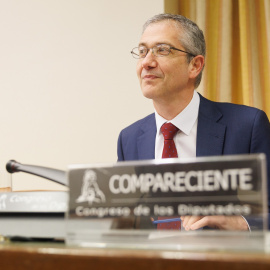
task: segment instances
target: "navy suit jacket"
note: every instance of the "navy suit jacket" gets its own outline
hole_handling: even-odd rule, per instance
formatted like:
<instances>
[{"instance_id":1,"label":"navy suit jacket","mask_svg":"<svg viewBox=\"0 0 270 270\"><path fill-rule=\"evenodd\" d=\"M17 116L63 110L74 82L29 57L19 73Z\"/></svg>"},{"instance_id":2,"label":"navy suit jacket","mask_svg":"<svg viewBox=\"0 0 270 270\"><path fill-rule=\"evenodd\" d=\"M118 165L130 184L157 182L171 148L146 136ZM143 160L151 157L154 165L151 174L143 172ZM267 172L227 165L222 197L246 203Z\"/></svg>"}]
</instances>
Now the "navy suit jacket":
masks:
<instances>
[{"instance_id":1,"label":"navy suit jacket","mask_svg":"<svg viewBox=\"0 0 270 270\"><path fill-rule=\"evenodd\" d=\"M268 188L268 194L270 195L270 123L265 113L258 109L242 105L214 102L206 99L200 95L200 102L198 120L196 153L196 157L207 156L232 155L236 154L259 153L265 153L267 158ZM155 142L156 130L155 115L152 114L138 121L121 131L118 140L118 161L131 160L143 160L155 158ZM268 198L268 206L270 209L270 203Z\"/></svg>"}]
</instances>

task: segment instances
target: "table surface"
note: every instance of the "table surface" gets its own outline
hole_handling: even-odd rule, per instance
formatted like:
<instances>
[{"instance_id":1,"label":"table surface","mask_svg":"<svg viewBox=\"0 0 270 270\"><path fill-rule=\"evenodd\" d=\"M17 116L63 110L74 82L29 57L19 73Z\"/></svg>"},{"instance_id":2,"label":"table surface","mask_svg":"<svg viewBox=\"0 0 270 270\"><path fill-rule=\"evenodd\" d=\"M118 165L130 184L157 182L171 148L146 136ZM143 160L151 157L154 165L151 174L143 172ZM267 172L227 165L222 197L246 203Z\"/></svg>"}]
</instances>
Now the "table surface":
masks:
<instances>
[{"instance_id":1,"label":"table surface","mask_svg":"<svg viewBox=\"0 0 270 270\"><path fill-rule=\"evenodd\" d=\"M0 260L1 268L6 270L13 269L19 270L24 269L74 269L78 270L83 269L104 269L108 270L112 269L125 270L129 269L144 270L164 269L165 270L186 269L184 270L194 269L207 270L212 269L225 270L243 269L250 270L270 269L270 254L262 252L245 252L211 251L204 252L186 251L169 251L118 249L100 249L71 247L67 246L63 243L48 243L32 242L22 243L6 242L0 244Z\"/></svg>"}]
</instances>

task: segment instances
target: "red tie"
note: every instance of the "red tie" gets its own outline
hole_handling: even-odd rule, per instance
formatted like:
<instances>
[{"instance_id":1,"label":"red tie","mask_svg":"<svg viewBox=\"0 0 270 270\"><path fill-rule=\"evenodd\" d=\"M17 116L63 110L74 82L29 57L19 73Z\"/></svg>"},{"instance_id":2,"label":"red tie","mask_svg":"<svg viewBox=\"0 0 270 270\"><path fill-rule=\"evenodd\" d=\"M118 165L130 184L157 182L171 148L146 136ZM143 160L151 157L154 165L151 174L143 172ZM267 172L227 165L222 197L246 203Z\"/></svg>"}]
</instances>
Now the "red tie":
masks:
<instances>
[{"instance_id":1,"label":"red tie","mask_svg":"<svg viewBox=\"0 0 270 270\"><path fill-rule=\"evenodd\" d=\"M179 129L176 127L171 123L166 123L162 125L161 130L162 133L164 137L164 146L162 156L162 158L177 158L178 156L176 147L173 139ZM156 226L158 230L180 230L181 228L181 221L175 221L173 222L160 223ZM158 217L158 220L175 218L177 217Z\"/></svg>"},{"instance_id":2,"label":"red tie","mask_svg":"<svg viewBox=\"0 0 270 270\"><path fill-rule=\"evenodd\" d=\"M166 123L162 125L161 130L162 133L164 137L164 146L162 156L162 158L174 158L178 157L176 147L173 139L179 129L176 127L171 123Z\"/></svg>"}]
</instances>

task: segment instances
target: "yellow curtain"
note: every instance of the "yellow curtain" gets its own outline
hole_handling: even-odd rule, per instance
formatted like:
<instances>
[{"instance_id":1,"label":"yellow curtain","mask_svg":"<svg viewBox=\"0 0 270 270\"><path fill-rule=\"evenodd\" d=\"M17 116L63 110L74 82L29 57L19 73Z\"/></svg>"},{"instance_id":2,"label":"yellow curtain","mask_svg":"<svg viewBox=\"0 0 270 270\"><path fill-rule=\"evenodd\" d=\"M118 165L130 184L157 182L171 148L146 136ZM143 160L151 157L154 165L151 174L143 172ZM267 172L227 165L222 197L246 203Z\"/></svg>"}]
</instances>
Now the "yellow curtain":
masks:
<instances>
[{"instance_id":1,"label":"yellow curtain","mask_svg":"<svg viewBox=\"0 0 270 270\"><path fill-rule=\"evenodd\" d=\"M184 15L197 23L204 32L206 41L207 49L206 64L203 79L198 91L211 100L225 102L230 102L247 105L259 108L265 111L270 119L270 0L164 0L165 12Z\"/></svg>"}]
</instances>

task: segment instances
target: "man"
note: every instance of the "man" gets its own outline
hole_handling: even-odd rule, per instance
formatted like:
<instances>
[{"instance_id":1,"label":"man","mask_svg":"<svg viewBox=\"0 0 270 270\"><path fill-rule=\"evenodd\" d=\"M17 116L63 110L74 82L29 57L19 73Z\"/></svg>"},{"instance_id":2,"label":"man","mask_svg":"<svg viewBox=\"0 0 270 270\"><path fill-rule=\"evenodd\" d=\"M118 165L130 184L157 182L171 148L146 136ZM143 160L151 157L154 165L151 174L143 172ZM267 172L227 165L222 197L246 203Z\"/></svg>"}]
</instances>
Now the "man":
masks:
<instances>
[{"instance_id":1,"label":"man","mask_svg":"<svg viewBox=\"0 0 270 270\"><path fill-rule=\"evenodd\" d=\"M265 153L267 157L268 175L270 175L270 125L266 114L260 110L245 106L226 103L220 103L209 101L195 91L200 82L205 62L205 43L203 33L194 22L180 15L161 14L155 16L147 21L144 26L143 31L138 47L132 50L133 57L138 58L137 69L137 75L139 79L143 95L152 100L156 112L132 124L121 132L118 141L118 161L131 160L159 159L163 156L162 152L164 143L164 139L161 130L164 123L170 122L179 130L173 139L179 158L206 156L229 155L251 153ZM192 216L181 217L185 230L195 230L205 226L231 230L248 230L247 222L243 217L209 216L204 217Z\"/></svg>"}]
</instances>

